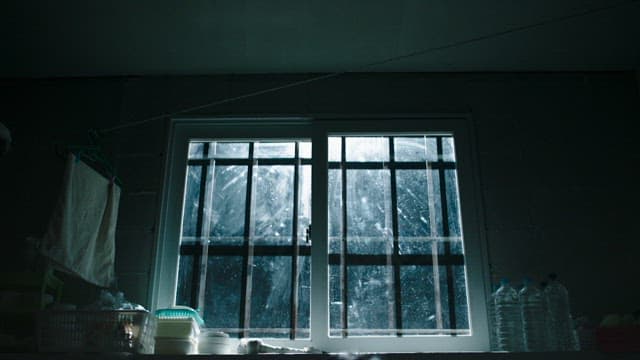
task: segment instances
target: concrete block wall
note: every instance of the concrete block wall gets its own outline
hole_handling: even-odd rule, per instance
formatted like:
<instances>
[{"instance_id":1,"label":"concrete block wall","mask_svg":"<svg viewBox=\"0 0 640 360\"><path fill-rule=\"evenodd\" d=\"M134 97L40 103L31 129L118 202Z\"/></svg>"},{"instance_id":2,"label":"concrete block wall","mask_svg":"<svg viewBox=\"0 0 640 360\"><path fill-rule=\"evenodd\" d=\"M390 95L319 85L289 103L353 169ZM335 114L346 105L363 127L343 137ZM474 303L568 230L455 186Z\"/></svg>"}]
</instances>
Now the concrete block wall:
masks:
<instances>
[{"instance_id":1,"label":"concrete block wall","mask_svg":"<svg viewBox=\"0 0 640 360\"><path fill-rule=\"evenodd\" d=\"M501 276L519 280L524 274L539 279L552 271L558 272L571 294L575 314L586 314L597 320L603 313L632 311L640 308L640 297L632 282L640 276L635 257L640 253L640 242L635 241L634 226L640 192L635 184L640 157L632 130L632 119L638 119L640 113L636 73L531 73L431 74L351 74L192 112L205 116L228 115L299 115L332 114L357 115L470 113L474 122L492 282L496 283ZM26 235L42 232L55 199L63 162L52 153L52 141L82 142L87 128L105 128L290 83L312 75L222 75L216 76L33 80L2 81L2 87L14 95L8 106L10 117L4 123L14 130L16 145L10 155L0 160L3 195L3 222L8 219L6 242L18 243ZM147 305L162 183L165 147L167 138L167 119L163 119L110 133L103 139L124 183L117 232L117 263L118 285L131 300ZM619 295L611 297L605 293L619 291Z\"/></svg>"}]
</instances>

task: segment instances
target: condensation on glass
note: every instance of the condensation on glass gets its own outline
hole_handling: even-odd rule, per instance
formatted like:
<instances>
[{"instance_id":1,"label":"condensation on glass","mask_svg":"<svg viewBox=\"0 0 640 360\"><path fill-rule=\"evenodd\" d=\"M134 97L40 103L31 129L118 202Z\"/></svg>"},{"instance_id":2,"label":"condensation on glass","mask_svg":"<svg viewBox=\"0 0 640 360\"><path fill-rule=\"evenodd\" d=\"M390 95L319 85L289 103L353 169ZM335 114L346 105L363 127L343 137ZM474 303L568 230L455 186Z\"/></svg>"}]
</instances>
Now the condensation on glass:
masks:
<instances>
[{"instance_id":1,"label":"condensation on glass","mask_svg":"<svg viewBox=\"0 0 640 360\"><path fill-rule=\"evenodd\" d=\"M454 335L470 335L470 330L462 232L456 171L455 147L452 136L333 136L328 139L329 149L328 220L329 248L329 335L333 337L368 336Z\"/></svg>"},{"instance_id":2,"label":"condensation on glass","mask_svg":"<svg viewBox=\"0 0 640 360\"><path fill-rule=\"evenodd\" d=\"M302 339L309 338L310 288L310 246L305 237L311 216L311 143L307 141L191 141L189 146L184 198L176 304L196 307L204 317L206 327L226 332L235 337L253 337Z\"/></svg>"}]
</instances>

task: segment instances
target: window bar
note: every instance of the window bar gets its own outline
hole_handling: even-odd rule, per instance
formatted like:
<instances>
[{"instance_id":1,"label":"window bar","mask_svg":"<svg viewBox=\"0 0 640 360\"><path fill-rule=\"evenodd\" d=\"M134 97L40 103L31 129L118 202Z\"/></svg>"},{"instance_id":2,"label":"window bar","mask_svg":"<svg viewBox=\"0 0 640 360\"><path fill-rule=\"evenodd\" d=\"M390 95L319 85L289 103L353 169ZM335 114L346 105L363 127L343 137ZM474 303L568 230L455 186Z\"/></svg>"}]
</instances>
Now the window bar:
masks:
<instances>
[{"instance_id":1,"label":"window bar","mask_svg":"<svg viewBox=\"0 0 640 360\"><path fill-rule=\"evenodd\" d=\"M299 201L299 172L300 168L299 147L299 142L295 141L295 151L294 155L295 159L293 186L293 211L292 234L292 254L291 293L290 337L291 341L295 339L297 327L298 292L298 287L299 283L298 278L299 257L298 236L298 223Z\"/></svg>"},{"instance_id":2,"label":"window bar","mask_svg":"<svg viewBox=\"0 0 640 360\"><path fill-rule=\"evenodd\" d=\"M348 278L346 257L348 248L347 245L347 179L346 156L346 137L342 136L341 139L341 165L342 187L341 191L342 203L342 242L341 271L341 279L340 283L342 307L341 308L342 336L347 338L348 334L348 298L347 294Z\"/></svg>"},{"instance_id":3,"label":"window bar","mask_svg":"<svg viewBox=\"0 0 640 360\"><path fill-rule=\"evenodd\" d=\"M398 215L397 192L396 173L395 167L390 166L391 194L392 229L393 241L393 253L392 257L395 301L395 327L397 331L396 336L402 336L403 323L402 322L401 281L399 254L399 236ZM394 141L394 137L389 137L389 149L390 163L395 163Z\"/></svg>"},{"instance_id":4,"label":"window bar","mask_svg":"<svg viewBox=\"0 0 640 360\"><path fill-rule=\"evenodd\" d=\"M200 296L202 282L202 278L206 278L206 273L202 274L202 263L207 261L202 252L206 246L201 246L201 250L195 253L193 261L192 282L190 301L190 306L195 309L201 309ZM196 228L196 237L200 242L201 245L203 229L206 186L209 162L201 164L201 173L199 194L198 203L198 210ZM203 148L203 157L207 157L209 150L209 143L205 142Z\"/></svg>"},{"instance_id":5,"label":"window bar","mask_svg":"<svg viewBox=\"0 0 640 360\"><path fill-rule=\"evenodd\" d=\"M445 174L445 169L441 167L438 171L439 176L441 205L443 232L443 236L448 239L444 244L445 255L447 256L451 255L451 245L449 239L450 235L447 196L447 192ZM455 300L455 293L452 264L448 262L446 264L447 283L450 329L456 329L457 327L456 321ZM437 147L438 161L444 161L443 152L443 137L440 135L437 139ZM451 335L455 336L455 332Z\"/></svg>"},{"instance_id":6,"label":"window bar","mask_svg":"<svg viewBox=\"0 0 640 360\"><path fill-rule=\"evenodd\" d=\"M242 332L241 337L248 337L248 327L250 323L250 303L252 288L252 275L253 253L252 237L254 232L251 212L254 200L252 195L254 185L253 172L253 168L256 164L254 157L254 142L249 142L249 159L252 160L248 167L245 212L245 219L244 242L243 247L244 253L243 260L242 289L240 303L240 318L239 327Z\"/></svg>"}]
</instances>

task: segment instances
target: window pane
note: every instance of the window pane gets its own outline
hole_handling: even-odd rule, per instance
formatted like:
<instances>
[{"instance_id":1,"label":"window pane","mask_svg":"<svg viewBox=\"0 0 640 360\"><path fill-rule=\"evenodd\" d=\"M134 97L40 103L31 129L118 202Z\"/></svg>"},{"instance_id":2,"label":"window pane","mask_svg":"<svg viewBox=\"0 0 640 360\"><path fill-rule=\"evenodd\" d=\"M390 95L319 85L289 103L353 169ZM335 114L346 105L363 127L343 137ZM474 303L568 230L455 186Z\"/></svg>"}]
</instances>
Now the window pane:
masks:
<instances>
[{"instance_id":1,"label":"window pane","mask_svg":"<svg viewBox=\"0 0 640 360\"><path fill-rule=\"evenodd\" d=\"M192 279L193 275L193 256L182 255L179 260L178 281L176 295L176 305L182 305L191 306Z\"/></svg>"},{"instance_id":2,"label":"window pane","mask_svg":"<svg viewBox=\"0 0 640 360\"><path fill-rule=\"evenodd\" d=\"M348 271L348 322L349 334L354 335L362 335L373 334L378 335L391 334L394 332L386 330L394 328L394 315L392 275L391 267L387 266L349 266Z\"/></svg>"},{"instance_id":3,"label":"window pane","mask_svg":"<svg viewBox=\"0 0 640 360\"><path fill-rule=\"evenodd\" d=\"M299 157L305 159L310 159L311 157L311 153L312 149L311 146L311 142L299 142Z\"/></svg>"},{"instance_id":4,"label":"window pane","mask_svg":"<svg viewBox=\"0 0 640 360\"><path fill-rule=\"evenodd\" d=\"M456 319L457 329L469 329L469 312L467 299L468 295L466 291L466 283L465 270L464 266L453 266L455 293Z\"/></svg>"},{"instance_id":5,"label":"window pane","mask_svg":"<svg viewBox=\"0 0 640 360\"><path fill-rule=\"evenodd\" d=\"M437 161L437 145L435 137L430 137L425 136L421 137L398 137L394 138L394 143L395 161Z\"/></svg>"},{"instance_id":6,"label":"window pane","mask_svg":"<svg viewBox=\"0 0 640 360\"><path fill-rule=\"evenodd\" d=\"M389 161L389 140L385 137L346 137L346 161L356 161L360 162L365 161Z\"/></svg>"},{"instance_id":7,"label":"window pane","mask_svg":"<svg viewBox=\"0 0 640 360\"><path fill-rule=\"evenodd\" d=\"M190 142L189 144L188 157L190 159L201 159L205 156L203 154L204 148L204 143L200 142Z\"/></svg>"},{"instance_id":8,"label":"window pane","mask_svg":"<svg viewBox=\"0 0 640 360\"><path fill-rule=\"evenodd\" d=\"M442 138L443 146L443 161L455 161L455 151L453 139L452 137L444 137Z\"/></svg>"},{"instance_id":9,"label":"window pane","mask_svg":"<svg viewBox=\"0 0 640 360\"><path fill-rule=\"evenodd\" d=\"M210 221L211 225L210 235L215 238L213 240L215 244L242 244L244 240L245 222L245 214L247 182L247 166L216 166L215 171L213 188L212 213Z\"/></svg>"},{"instance_id":10,"label":"window pane","mask_svg":"<svg viewBox=\"0 0 640 360\"><path fill-rule=\"evenodd\" d=\"M341 161L342 157L341 158L342 144L341 137L329 137L328 140L328 160L331 161Z\"/></svg>"},{"instance_id":11,"label":"window pane","mask_svg":"<svg viewBox=\"0 0 640 360\"><path fill-rule=\"evenodd\" d=\"M293 209L293 166L279 166L255 166L254 169L256 175L255 182L255 211L253 211L253 220L255 224L255 244L291 244Z\"/></svg>"},{"instance_id":12,"label":"window pane","mask_svg":"<svg viewBox=\"0 0 640 360\"><path fill-rule=\"evenodd\" d=\"M463 253L463 248L461 239L462 235L458 193L457 182L457 176L455 170L445 170L445 178L447 202L447 212L450 236L458 239L452 239L451 244L451 251L454 253L459 254Z\"/></svg>"},{"instance_id":13,"label":"window pane","mask_svg":"<svg viewBox=\"0 0 640 360\"><path fill-rule=\"evenodd\" d=\"M401 274L402 310L403 328L408 329L433 329L437 328L436 300L434 288L433 270L433 266L423 266L412 265L408 266L402 266L400 270Z\"/></svg>"},{"instance_id":14,"label":"window pane","mask_svg":"<svg viewBox=\"0 0 640 360\"><path fill-rule=\"evenodd\" d=\"M298 213L298 237L301 242L305 241L306 237L306 232L311 222L311 188L312 180L311 165L304 165L299 167L299 190Z\"/></svg>"},{"instance_id":15,"label":"window pane","mask_svg":"<svg viewBox=\"0 0 640 360\"><path fill-rule=\"evenodd\" d=\"M390 175L389 170L347 170L347 220L348 252L353 253L366 253L371 254L390 253L392 249L392 229L390 187Z\"/></svg>"},{"instance_id":16,"label":"window pane","mask_svg":"<svg viewBox=\"0 0 640 360\"><path fill-rule=\"evenodd\" d=\"M239 158L246 159L248 156L249 147L249 143L219 142L211 142L210 145L209 158Z\"/></svg>"},{"instance_id":17,"label":"window pane","mask_svg":"<svg viewBox=\"0 0 640 360\"><path fill-rule=\"evenodd\" d=\"M218 328L226 332L231 332L226 329L236 329L239 327L240 315L240 306L241 288L243 283L242 278L242 267L243 261L241 256L209 256L207 267L207 272L205 296L206 300L204 307L204 318L206 327ZM239 335L237 333L231 335Z\"/></svg>"},{"instance_id":18,"label":"window pane","mask_svg":"<svg viewBox=\"0 0 640 360\"><path fill-rule=\"evenodd\" d=\"M299 339L309 338L310 334L310 292L311 286L310 282L311 268L310 256L298 256L298 299L297 322L296 338Z\"/></svg>"},{"instance_id":19,"label":"window pane","mask_svg":"<svg viewBox=\"0 0 640 360\"><path fill-rule=\"evenodd\" d=\"M184 207L182 223L182 233L183 237L195 237L197 233L197 225L198 211L199 207L201 175L202 169L200 166L188 166L186 178L186 188L184 198Z\"/></svg>"},{"instance_id":20,"label":"window pane","mask_svg":"<svg viewBox=\"0 0 640 360\"><path fill-rule=\"evenodd\" d=\"M438 170L424 169L426 170L396 170L396 178L398 202L398 225L400 253L405 254L432 253L431 242L438 240L443 235L442 218L442 208L440 193ZM443 244L439 244L440 250Z\"/></svg>"},{"instance_id":21,"label":"window pane","mask_svg":"<svg viewBox=\"0 0 640 360\"><path fill-rule=\"evenodd\" d=\"M329 304L330 336L341 336L343 327L341 314L343 310L341 280L341 267L337 265L329 265Z\"/></svg>"},{"instance_id":22,"label":"window pane","mask_svg":"<svg viewBox=\"0 0 640 360\"><path fill-rule=\"evenodd\" d=\"M329 170L328 179L328 229L330 253L337 253L341 252L342 228L342 179L340 170Z\"/></svg>"},{"instance_id":23,"label":"window pane","mask_svg":"<svg viewBox=\"0 0 640 360\"><path fill-rule=\"evenodd\" d=\"M255 142L255 158L293 158L295 153L295 142Z\"/></svg>"},{"instance_id":24,"label":"window pane","mask_svg":"<svg viewBox=\"0 0 640 360\"><path fill-rule=\"evenodd\" d=\"M263 337L278 338L289 337L290 327L291 281L291 258L284 256L255 256L254 261L252 283L251 302L250 337Z\"/></svg>"}]
</instances>

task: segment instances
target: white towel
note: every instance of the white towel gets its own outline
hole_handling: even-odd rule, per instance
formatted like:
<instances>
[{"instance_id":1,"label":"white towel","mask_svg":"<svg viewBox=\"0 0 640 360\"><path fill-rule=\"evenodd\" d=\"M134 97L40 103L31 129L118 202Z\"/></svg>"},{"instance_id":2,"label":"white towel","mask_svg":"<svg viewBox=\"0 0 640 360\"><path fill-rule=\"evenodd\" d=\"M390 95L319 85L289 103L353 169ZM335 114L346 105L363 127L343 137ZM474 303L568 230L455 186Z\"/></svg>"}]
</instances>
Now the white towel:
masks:
<instances>
[{"instance_id":1,"label":"white towel","mask_svg":"<svg viewBox=\"0 0 640 360\"><path fill-rule=\"evenodd\" d=\"M120 188L72 154L67 158L67 166L64 176L61 196L50 220L40 247L42 253L49 258L57 269L73 274L91 283L104 287L110 287L114 279L115 245L115 232L120 194Z\"/></svg>"}]
</instances>

